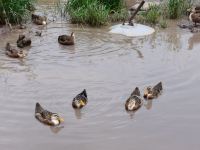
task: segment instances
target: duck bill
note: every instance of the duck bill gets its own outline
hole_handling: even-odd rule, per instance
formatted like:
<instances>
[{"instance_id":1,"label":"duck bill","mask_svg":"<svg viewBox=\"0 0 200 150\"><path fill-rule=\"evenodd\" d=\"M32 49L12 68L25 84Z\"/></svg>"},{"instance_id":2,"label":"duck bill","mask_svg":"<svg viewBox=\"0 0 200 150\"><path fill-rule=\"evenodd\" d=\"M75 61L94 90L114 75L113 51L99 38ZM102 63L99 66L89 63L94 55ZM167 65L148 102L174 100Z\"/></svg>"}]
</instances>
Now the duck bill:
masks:
<instances>
[{"instance_id":1,"label":"duck bill","mask_svg":"<svg viewBox=\"0 0 200 150\"><path fill-rule=\"evenodd\" d=\"M61 123L64 122L64 119L60 117L59 120Z\"/></svg>"},{"instance_id":2,"label":"duck bill","mask_svg":"<svg viewBox=\"0 0 200 150\"><path fill-rule=\"evenodd\" d=\"M85 106L85 102L84 104L83 100L80 100L80 104L83 106Z\"/></svg>"}]
</instances>

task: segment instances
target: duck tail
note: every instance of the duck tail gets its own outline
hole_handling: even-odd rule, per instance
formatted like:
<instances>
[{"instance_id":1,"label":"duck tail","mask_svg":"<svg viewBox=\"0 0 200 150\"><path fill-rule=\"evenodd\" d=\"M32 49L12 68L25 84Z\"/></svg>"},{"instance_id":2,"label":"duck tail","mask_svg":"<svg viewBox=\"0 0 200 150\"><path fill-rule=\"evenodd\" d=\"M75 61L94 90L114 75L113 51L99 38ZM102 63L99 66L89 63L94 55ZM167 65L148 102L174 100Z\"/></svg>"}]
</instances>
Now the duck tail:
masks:
<instances>
[{"instance_id":1,"label":"duck tail","mask_svg":"<svg viewBox=\"0 0 200 150\"><path fill-rule=\"evenodd\" d=\"M44 110L38 102L37 101L35 108L35 113L40 113Z\"/></svg>"},{"instance_id":2,"label":"duck tail","mask_svg":"<svg viewBox=\"0 0 200 150\"><path fill-rule=\"evenodd\" d=\"M137 86L131 94L131 96L134 95L140 96L140 91L138 87Z\"/></svg>"},{"instance_id":3,"label":"duck tail","mask_svg":"<svg viewBox=\"0 0 200 150\"><path fill-rule=\"evenodd\" d=\"M157 90L161 91L163 89L162 86L162 82L160 82L152 88L155 90Z\"/></svg>"},{"instance_id":4,"label":"duck tail","mask_svg":"<svg viewBox=\"0 0 200 150\"><path fill-rule=\"evenodd\" d=\"M87 93L85 88L81 93L81 95L85 96L87 99Z\"/></svg>"}]
</instances>

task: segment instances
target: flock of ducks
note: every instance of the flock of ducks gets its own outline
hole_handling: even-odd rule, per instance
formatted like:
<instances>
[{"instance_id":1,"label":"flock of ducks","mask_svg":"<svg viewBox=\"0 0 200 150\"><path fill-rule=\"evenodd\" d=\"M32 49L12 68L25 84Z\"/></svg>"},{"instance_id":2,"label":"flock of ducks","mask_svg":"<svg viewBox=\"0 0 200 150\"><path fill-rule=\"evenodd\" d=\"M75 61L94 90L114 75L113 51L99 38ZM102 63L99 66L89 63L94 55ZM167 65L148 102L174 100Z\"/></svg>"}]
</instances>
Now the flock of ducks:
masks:
<instances>
[{"instance_id":1,"label":"flock of ducks","mask_svg":"<svg viewBox=\"0 0 200 150\"><path fill-rule=\"evenodd\" d=\"M35 108L35 118L39 120L41 122L48 125L52 126L56 126L64 122L64 119L62 118L56 113L51 112L45 109L37 102ZM130 97L126 100L125 105L125 109L128 111L135 111L139 109L143 104L143 100L141 96L140 91L138 87L136 87L134 91L131 93ZM145 88L143 97L148 100L156 98L161 94L162 90L162 84L160 81L158 84L152 87L149 87L151 86ZM88 102L87 93L85 89L82 92L75 97L74 98L72 102L72 107L75 109L80 109L84 107L87 103ZM5 48L6 50L6 54L11 57L14 58L22 58L26 56L25 52L21 49L19 49L13 46L9 43L7 43ZM74 43L75 37L73 32L72 31L71 35L62 35L58 36L58 43L62 44L63 45L74 45ZM24 35L20 34L17 41L16 40L17 45L19 48L23 48L31 45L31 39L27 37ZM45 16L41 16L33 14L32 15L32 22L38 25L46 25L47 23L47 19ZM37 36L41 36L41 32L40 34L38 31Z\"/></svg>"},{"instance_id":2,"label":"flock of ducks","mask_svg":"<svg viewBox=\"0 0 200 150\"><path fill-rule=\"evenodd\" d=\"M20 49L18 48L23 48L24 48L31 45L31 39L22 34L20 34L17 41L16 40L17 45L17 47L16 47L10 44L9 42L7 43L5 48L6 52L5 52L9 57L16 58L24 58L26 55L24 50ZM74 45L75 36L73 32L72 31L71 35L62 35L58 36L58 43L62 44L63 45ZM46 16L41 16L33 14L32 15L32 22L37 25L45 25L47 24L47 20ZM41 36L42 33L37 31L36 32L36 36ZM21 28L24 26L20 26Z\"/></svg>"},{"instance_id":3,"label":"flock of ducks","mask_svg":"<svg viewBox=\"0 0 200 150\"><path fill-rule=\"evenodd\" d=\"M41 122L47 125L54 126L60 125L63 121L64 123L64 119L60 117L57 113L53 113L47 110L45 110L37 101L35 108L35 118L37 119ZM133 112L139 109L143 104L143 100L141 96L140 91L138 87L136 87L134 91L131 93L130 97L126 100L125 105L125 109L128 111L133 111ZM152 87L150 86L149 86L145 88L143 97L147 100L151 100L158 97L161 93L163 89L162 88L162 82L160 82L156 85ZM88 102L87 93L85 89L72 100L72 107L75 109L80 109L84 107L87 103Z\"/></svg>"}]
</instances>

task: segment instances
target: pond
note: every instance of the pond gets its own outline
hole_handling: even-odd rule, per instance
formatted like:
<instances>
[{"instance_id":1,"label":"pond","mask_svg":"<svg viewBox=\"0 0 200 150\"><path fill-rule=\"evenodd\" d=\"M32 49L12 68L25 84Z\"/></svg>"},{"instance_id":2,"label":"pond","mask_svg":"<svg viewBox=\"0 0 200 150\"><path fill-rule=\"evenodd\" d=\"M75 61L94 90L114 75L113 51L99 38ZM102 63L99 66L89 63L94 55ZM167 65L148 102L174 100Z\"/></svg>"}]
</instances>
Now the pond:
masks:
<instances>
[{"instance_id":1,"label":"pond","mask_svg":"<svg viewBox=\"0 0 200 150\"><path fill-rule=\"evenodd\" d=\"M44 28L29 24L27 30L17 30L10 33L5 33L0 35L0 114L1 121L0 130L0 141L1 149L6 150L41 150L45 149L52 150L58 149L62 150L66 149L75 150L79 149L86 150L119 150L123 149L130 150L134 148L140 150L150 149L155 150L161 150L176 149L187 150L191 148L197 150L199 146L200 103L198 94L200 82L200 50L200 41L199 34L193 34L186 30L179 29L176 25L176 22L170 22L170 26L165 30L158 30L150 36L133 38L115 34L108 33L110 26L98 29L74 25L58 20L56 22L50 23ZM157 84L160 81L162 81L164 90L162 95L152 101L144 101L144 105L136 113L127 113L124 108L125 101L136 86L138 86L142 92L145 86ZM6 42L15 43L19 33L29 33L32 38L32 46L27 48L28 56L23 59L14 59L7 57L4 53L4 49ZM40 123L34 117L35 102L39 102L47 109L58 113L66 120L61 128L51 128ZM74 110L71 105L72 99L84 89L86 89L88 94L88 104L79 112ZM70 34L72 30L75 32L76 42L74 46L62 46L58 44L57 37L61 34ZM34 36L34 30L43 30L42 37L38 37Z\"/></svg>"}]
</instances>

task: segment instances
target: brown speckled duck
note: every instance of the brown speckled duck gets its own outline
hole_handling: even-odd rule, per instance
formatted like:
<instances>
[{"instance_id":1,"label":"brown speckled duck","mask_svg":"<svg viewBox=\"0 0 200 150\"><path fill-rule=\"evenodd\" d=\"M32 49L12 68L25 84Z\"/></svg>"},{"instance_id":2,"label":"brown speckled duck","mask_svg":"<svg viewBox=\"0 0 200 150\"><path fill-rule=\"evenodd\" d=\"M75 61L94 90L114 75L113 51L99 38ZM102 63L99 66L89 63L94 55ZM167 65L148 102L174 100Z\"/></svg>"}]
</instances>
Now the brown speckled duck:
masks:
<instances>
[{"instance_id":1,"label":"brown speckled duck","mask_svg":"<svg viewBox=\"0 0 200 150\"><path fill-rule=\"evenodd\" d=\"M126 101L125 105L125 109L128 111L135 111L139 109L142 105L142 99L140 97L140 91L138 87L136 87L134 91L133 91L131 95Z\"/></svg>"},{"instance_id":2,"label":"brown speckled duck","mask_svg":"<svg viewBox=\"0 0 200 150\"><path fill-rule=\"evenodd\" d=\"M45 16L40 16L38 15L32 14L32 19L33 23L34 23L38 25L46 25L47 23L47 17Z\"/></svg>"},{"instance_id":3,"label":"brown speckled duck","mask_svg":"<svg viewBox=\"0 0 200 150\"><path fill-rule=\"evenodd\" d=\"M163 89L162 86L162 82L159 82L158 84L153 87L150 87L150 86L146 88L145 89L144 94L144 98L149 99L153 99L157 97L159 96L157 95L160 95Z\"/></svg>"},{"instance_id":4,"label":"brown speckled duck","mask_svg":"<svg viewBox=\"0 0 200 150\"><path fill-rule=\"evenodd\" d=\"M86 105L88 100L87 98L87 94L85 89L73 99L72 103L72 107L76 109L79 109Z\"/></svg>"},{"instance_id":5,"label":"brown speckled duck","mask_svg":"<svg viewBox=\"0 0 200 150\"><path fill-rule=\"evenodd\" d=\"M38 103L36 103L35 110L35 118L39 120L41 122L48 125L53 126L60 125L60 123L64 122L64 119L60 117L59 116L57 113L53 113L42 108L42 106Z\"/></svg>"},{"instance_id":6,"label":"brown speckled duck","mask_svg":"<svg viewBox=\"0 0 200 150\"><path fill-rule=\"evenodd\" d=\"M6 50L6 55L10 56L8 57L17 58L22 58L26 56L26 55L23 50L18 49L15 47L10 45L12 44L8 43L7 43L5 48Z\"/></svg>"},{"instance_id":7,"label":"brown speckled duck","mask_svg":"<svg viewBox=\"0 0 200 150\"><path fill-rule=\"evenodd\" d=\"M192 9L189 16L189 20L194 23L194 26L197 26L197 23L200 23L200 8L198 7L196 7Z\"/></svg>"},{"instance_id":8,"label":"brown speckled duck","mask_svg":"<svg viewBox=\"0 0 200 150\"><path fill-rule=\"evenodd\" d=\"M25 35L20 34L17 41L17 45L18 47L23 48L27 46L30 46L31 44L31 39L26 37Z\"/></svg>"},{"instance_id":9,"label":"brown speckled duck","mask_svg":"<svg viewBox=\"0 0 200 150\"><path fill-rule=\"evenodd\" d=\"M75 36L73 32L72 32L70 36L68 35L60 35L58 38L58 42L63 45L74 45Z\"/></svg>"}]
</instances>

